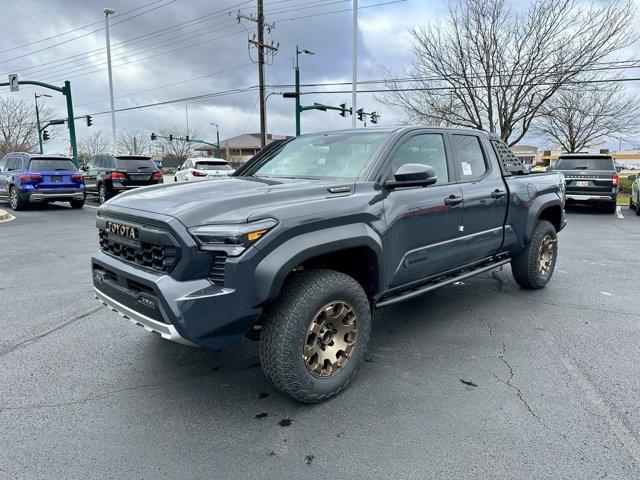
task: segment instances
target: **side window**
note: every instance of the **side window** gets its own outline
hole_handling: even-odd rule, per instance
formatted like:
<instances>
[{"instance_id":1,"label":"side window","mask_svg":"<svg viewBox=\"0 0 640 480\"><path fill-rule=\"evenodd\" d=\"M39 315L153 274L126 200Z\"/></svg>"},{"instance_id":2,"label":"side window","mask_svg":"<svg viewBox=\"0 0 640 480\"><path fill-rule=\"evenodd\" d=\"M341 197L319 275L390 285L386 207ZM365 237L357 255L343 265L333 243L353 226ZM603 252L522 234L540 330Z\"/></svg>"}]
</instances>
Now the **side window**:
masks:
<instances>
[{"instance_id":1,"label":"side window","mask_svg":"<svg viewBox=\"0 0 640 480\"><path fill-rule=\"evenodd\" d=\"M13 171L17 169L16 167L17 159L14 157L10 157L9 159L8 157L7 165L6 167L7 171Z\"/></svg>"},{"instance_id":2,"label":"side window","mask_svg":"<svg viewBox=\"0 0 640 480\"><path fill-rule=\"evenodd\" d=\"M87 163L86 165L88 169L90 169L95 168L96 164L96 157L92 157Z\"/></svg>"},{"instance_id":3,"label":"side window","mask_svg":"<svg viewBox=\"0 0 640 480\"><path fill-rule=\"evenodd\" d=\"M1 159L0 160L0 172L1 172L5 171L7 162L7 158L6 156Z\"/></svg>"},{"instance_id":4,"label":"side window","mask_svg":"<svg viewBox=\"0 0 640 480\"><path fill-rule=\"evenodd\" d=\"M438 177L437 184L447 183L449 179L443 135L435 133L418 134L412 137L399 147L393 156L392 165L392 172L395 173L402 165L409 164L418 164L429 165L435 169Z\"/></svg>"},{"instance_id":5,"label":"side window","mask_svg":"<svg viewBox=\"0 0 640 480\"><path fill-rule=\"evenodd\" d=\"M466 182L478 180L488 171L487 166L480 144L479 137L472 135L452 135L452 145L455 162L459 170L461 177L461 181Z\"/></svg>"},{"instance_id":6,"label":"side window","mask_svg":"<svg viewBox=\"0 0 640 480\"><path fill-rule=\"evenodd\" d=\"M108 170L116 168L115 167L115 158L111 156L107 155L106 155L102 157L103 159L103 167Z\"/></svg>"}]
</instances>

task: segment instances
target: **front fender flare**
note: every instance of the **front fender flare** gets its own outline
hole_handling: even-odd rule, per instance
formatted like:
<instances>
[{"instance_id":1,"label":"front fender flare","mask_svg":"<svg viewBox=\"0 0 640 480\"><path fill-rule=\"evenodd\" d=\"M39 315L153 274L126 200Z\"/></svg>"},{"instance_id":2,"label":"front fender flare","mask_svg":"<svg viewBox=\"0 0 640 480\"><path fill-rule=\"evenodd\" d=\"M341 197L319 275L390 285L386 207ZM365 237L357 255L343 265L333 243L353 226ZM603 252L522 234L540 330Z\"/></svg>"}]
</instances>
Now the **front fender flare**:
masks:
<instances>
[{"instance_id":1,"label":"front fender flare","mask_svg":"<svg viewBox=\"0 0 640 480\"><path fill-rule=\"evenodd\" d=\"M258 265L254 273L254 306L262 305L277 298L286 278L293 269L306 261L318 256L355 247L367 247L374 252L378 265L378 285L382 285L380 281L384 278L382 241L378 233L366 224L359 223L329 228L299 235L288 240L269 253L265 257Z\"/></svg>"}]
</instances>

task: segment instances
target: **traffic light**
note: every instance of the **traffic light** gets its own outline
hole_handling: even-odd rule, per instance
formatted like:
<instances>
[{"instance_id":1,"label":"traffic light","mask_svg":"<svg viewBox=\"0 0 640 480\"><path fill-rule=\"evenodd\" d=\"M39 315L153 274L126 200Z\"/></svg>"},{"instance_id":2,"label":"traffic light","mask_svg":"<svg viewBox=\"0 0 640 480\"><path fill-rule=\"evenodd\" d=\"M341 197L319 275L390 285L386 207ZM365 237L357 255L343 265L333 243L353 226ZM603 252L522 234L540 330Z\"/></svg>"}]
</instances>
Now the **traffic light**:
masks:
<instances>
[{"instance_id":1,"label":"traffic light","mask_svg":"<svg viewBox=\"0 0 640 480\"><path fill-rule=\"evenodd\" d=\"M346 111L347 111L346 107L346 103L341 103L340 106L342 110L341 110L340 114L342 117L346 117Z\"/></svg>"},{"instance_id":2,"label":"traffic light","mask_svg":"<svg viewBox=\"0 0 640 480\"><path fill-rule=\"evenodd\" d=\"M47 131L45 130L43 130L42 135L43 140L45 140L45 141L50 139L50 137Z\"/></svg>"},{"instance_id":3,"label":"traffic light","mask_svg":"<svg viewBox=\"0 0 640 480\"><path fill-rule=\"evenodd\" d=\"M370 114L371 118L371 123L375 124L378 122L379 116L375 111Z\"/></svg>"},{"instance_id":4,"label":"traffic light","mask_svg":"<svg viewBox=\"0 0 640 480\"><path fill-rule=\"evenodd\" d=\"M171 133L169 136L169 141L173 141L173 136Z\"/></svg>"},{"instance_id":5,"label":"traffic light","mask_svg":"<svg viewBox=\"0 0 640 480\"><path fill-rule=\"evenodd\" d=\"M356 111L357 115L359 121L363 121L364 119L364 111L363 109L359 109Z\"/></svg>"},{"instance_id":6,"label":"traffic light","mask_svg":"<svg viewBox=\"0 0 640 480\"><path fill-rule=\"evenodd\" d=\"M155 133L151 133L151 137L150 137L152 141L155 141L157 139L157 135Z\"/></svg>"},{"instance_id":7,"label":"traffic light","mask_svg":"<svg viewBox=\"0 0 640 480\"><path fill-rule=\"evenodd\" d=\"M86 126L88 127L92 126L92 119L91 115L86 115Z\"/></svg>"},{"instance_id":8,"label":"traffic light","mask_svg":"<svg viewBox=\"0 0 640 480\"><path fill-rule=\"evenodd\" d=\"M189 135L186 135L185 137L185 141L188 142L189 142Z\"/></svg>"}]
</instances>

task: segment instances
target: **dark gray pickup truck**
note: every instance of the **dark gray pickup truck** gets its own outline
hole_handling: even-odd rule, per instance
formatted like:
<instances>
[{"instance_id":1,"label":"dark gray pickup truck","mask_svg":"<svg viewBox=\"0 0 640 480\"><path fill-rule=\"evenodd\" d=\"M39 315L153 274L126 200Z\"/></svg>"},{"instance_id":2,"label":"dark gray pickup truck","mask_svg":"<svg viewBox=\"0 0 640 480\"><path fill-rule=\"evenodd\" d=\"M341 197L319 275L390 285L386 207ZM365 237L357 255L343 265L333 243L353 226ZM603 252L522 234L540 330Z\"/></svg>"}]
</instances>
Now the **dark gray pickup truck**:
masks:
<instances>
[{"instance_id":1,"label":"dark gray pickup truck","mask_svg":"<svg viewBox=\"0 0 640 480\"><path fill-rule=\"evenodd\" d=\"M123 193L100 207L97 218L100 251L91 258L96 297L122 316L169 340L211 348L234 347L245 337L260 341L260 356L265 373L279 390L302 402L316 403L340 392L356 373L367 347L373 311L511 262L514 280L524 288L542 289L552 276L557 256L557 234L564 226L564 175L556 173L529 174L499 138L474 130L415 127L388 127L309 134L266 148L229 178L185 184L169 184Z\"/></svg>"},{"instance_id":2,"label":"dark gray pickup truck","mask_svg":"<svg viewBox=\"0 0 640 480\"><path fill-rule=\"evenodd\" d=\"M581 203L604 207L608 213L615 213L617 208L617 195L619 187L619 176L615 168L613 159L610 155L602 154L564 154L559 157L553 170L564 173L566 184L566 201L572 203Z\"/></svg>"}]
</instances>

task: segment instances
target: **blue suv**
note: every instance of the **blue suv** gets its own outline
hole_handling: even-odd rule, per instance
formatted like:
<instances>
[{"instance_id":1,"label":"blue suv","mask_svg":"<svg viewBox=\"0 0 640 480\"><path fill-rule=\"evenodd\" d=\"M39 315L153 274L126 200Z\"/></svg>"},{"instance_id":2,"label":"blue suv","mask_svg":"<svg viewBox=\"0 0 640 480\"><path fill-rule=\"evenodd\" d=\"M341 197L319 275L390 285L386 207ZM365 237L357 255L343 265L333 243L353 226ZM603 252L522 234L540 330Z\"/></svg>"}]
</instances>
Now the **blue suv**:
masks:
<instances>
[{"instance_id":1,"label":"blue suv","mask_svg":"<svg viewBox=\"0 0 640 480\"><path fill-rule=\"evenodd\" d=\"M8 199L13 210L21 210L27 208L30 203L39 203L55 201L69 202L73 208L82 208L85 200L85 188L82 176L72 160L64 156L58 155L32 154L26 153L8 153L0 161L0 199Z\"/></svg>"}]
</instances>

